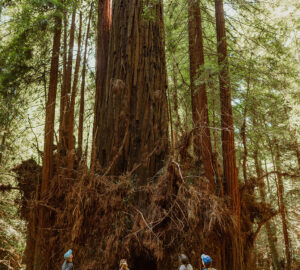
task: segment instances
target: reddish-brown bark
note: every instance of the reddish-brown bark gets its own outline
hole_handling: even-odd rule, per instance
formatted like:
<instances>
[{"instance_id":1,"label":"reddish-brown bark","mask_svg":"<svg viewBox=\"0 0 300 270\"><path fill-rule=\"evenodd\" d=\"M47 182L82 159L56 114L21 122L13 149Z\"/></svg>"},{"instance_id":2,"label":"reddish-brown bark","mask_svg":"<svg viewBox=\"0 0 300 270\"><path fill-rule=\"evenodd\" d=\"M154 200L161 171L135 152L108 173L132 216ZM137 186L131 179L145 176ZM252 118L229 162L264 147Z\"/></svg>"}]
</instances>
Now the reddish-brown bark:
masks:
<instances>
[{"instance_id":1,"label":"reddish-brown bark","mask_svg":"<svg viewBox=\"0 0 300 270\"><path fill-rule=\"evenodd\" d=\"M212 151L209 122L207 101L206 86L205 82L200 82L201 74L201 70L204 64L204 54L202 32L201 12L198 1L193 0L189 0L189 43L190 65L190 86L192 98L192 113L195 131L194 132L194 149L198 160L202 160L204 167L205 175L210 183L211 192L215 192L214 173L213 168Z\"/></svg>"},{"instance_id":2,"label":"reddish-brown bark","mask_svg":"<svg viewBox=\"0 0 300 270\"><path fill-rule=\"evenodd\" d=\"M229 74L229 68L227 52L226 33L223 0L215 0L216 25L217 39L218 44L217 46L219 70L220 100L221 112L222 144L223 166L223 174L225 185L225 193L231 200L230 204L236 217L237 230L236 233L236 238L226 241L225 246L226 247L224 257L226 269L235 269L237 270L244 269L244 262L241 249L242 245L241 241L240 222L240 213L241 209L240 202L239 185L236 164L236 160L234 140L234 134L232 110L231 99L231 90Z\"/></svg>"},{"instance_id":3,"label":"reddish-brown bark","mask_svg":"<svg viewBox=\"0 0 300 270\"><path fill-rule=\"evenodd\" d=\"M41 198L47 190L50 181L53 176L54 171L53 168L53 151L54 129L55 111L57 88L58 75L59 55L60 46L61 26L61 18L57 16L56 21L56 29L54 34L53 43L52 56L50 74L49 88L48 97L46 108L45 133L44 145L43 160L42 179L41 192Z\"/></svg>"},{"instance_id":4,"label":"reddish-brown bark","mask_svg":"<svg viewBox=\"0 0 300 270\"><path fill-rule=\"evenodd\" d=\"M95 105L95 116L93 130L92 162L93 165L96 162L102 164L100 151L101 137L100 130L102 113L104 113L103 108L105 101L104 97L105 87L105 80L106 80L109 44L110 37L111 21L111 0L98 0L98 15L97 38L96 65L96 82Z\"/></svg>"},{"instance_id":5,"label":"reddish-brown bark","mask_svg":"<svg viewBox=\"0 0 300 270\"><path fill-rule=\"evenodd\" d=\"M69 44L68 49L69 49L68 53L67 62L64 80L65 80L64 85L64 91L60 94L65 95L60 99L62 100L61 104L62 108L60 110L62 113L60 125L59 140L59 156L65 156L68 148L69 148L68 135L68 111L70 108L69 103L70 105L70 100L72 81L72 76L73 54L74 42L76 23L75 24L76 14L76 10L74 9L72 14L72 18L70 30Z\"/></svg>"},{"instance_id":6,"label":"reddish-brown bark","mask_svg":"<svg viewBox=\"0 0 300 270\"><path fill-rule=\"evenodd\" d=\"M108 167L107 173L118 174L135 169L139 177L139 184L144 184L148 177L152 176L163 166L164 158L168 150L168 118L166 94L167 83L166 76L166 67L164 51L164 33L162 4L158 2L152 5L151 10L152 14L151 19L143 16L143 0L128 0L125 6L121 0L115 0L113 8L113 18L110 43L107 74L105 91L97 102L103 102L100 112L101 119L98 132L101 140L96 139L97 158L101 166Z\"/></svg>"},{"instance_id":7,"label":"reddish-brown bark","mask_svg":"<svg viewBox=\"0 0 300 270\"><path fill-rule=\"evenodd\" d=\"M79 22L79 31L77 47L77 54L75 67L74 74L71 97L69 104L68 102L67 114L66 116L68 120L67 123L68 129L67 127L68 147L67 151L68 153L68 173L69 177L71 177L71 173L73 169L74 165L75 155L75 149L74 128L74 121L75 101L77 92L77 88L79 73L81 58L81 48L82 26L82 13L80 13Z\"/></svg>"},{"instance_id":8,"label":"reddish-brown bark","mask_svg":"<svg viewBox=\"0 0 300 270\"><path fill-rule=\"evenodd\" d=\"M218 53L219 73L220 94L221 112L222 143L223 159L223 173L225 180L226 188L226 192L232 199L232 206L237 217L239 220L240 214L240 206L239 187L236 164L236 160L234 140L233 118L232 114L231 95L231 91L229 75L229 71L227 53L226 35L223 2L222 0L215 0L216 16L217 40L218 44L217 49Z\"/></svg>"},{"instance_id":9,"label":"reddish-brown bark","mask_svg":"<svg viewBox=\"0 0 300 270\"><path fill-rule=\"evenodd\" d=\"M59 131L59 139L62 138L62 133L63 129L62 128L64 111L65 109L66 87L66 83L67 65L67 38L68 22L68 18L67 13L68 12L64 11L63 28L63 66L62 81L61 85L60 102L60 112ZM57 151L60 152L60 151L61 150Z\"/></svg>"},{"instance_id":10,"label":"reddish-brown bark","mask_svg":"<svg viewBox=\"0 0 300 270\"><path fill-rule=\"evenodd\" d=\"M59 58L60 45L61 29L62 21L60 16L55 16L55 30L53 40L52 58L51 61L50 76L48 97L46 109L45 131L43 159L42 175L41 192L40 197L41 201L45 199L49 186L50 181L53 177L54 171L54 163L53 148L54 132L55 110L58 78ZM43 267L44 262L42 258L47 258L48 254L42 254L40 245L43 240L43 236L44 232L41 228L47 225L47 210L43 208L39 208L39 219L38 233L36 241L36 244L34 252L34 270L44 269Z\"/></svg>"}]
</instances>

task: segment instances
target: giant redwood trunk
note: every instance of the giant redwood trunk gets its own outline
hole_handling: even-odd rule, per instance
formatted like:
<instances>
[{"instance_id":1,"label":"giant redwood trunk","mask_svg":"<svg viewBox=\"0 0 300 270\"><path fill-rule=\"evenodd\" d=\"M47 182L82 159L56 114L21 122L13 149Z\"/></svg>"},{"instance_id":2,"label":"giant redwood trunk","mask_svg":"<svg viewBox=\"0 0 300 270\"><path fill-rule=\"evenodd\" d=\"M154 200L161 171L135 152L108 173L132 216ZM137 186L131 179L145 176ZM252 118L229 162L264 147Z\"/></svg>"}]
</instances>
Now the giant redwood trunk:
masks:
<instances>
[{"instance_id":1,"label":"giant redwood trunk","mask_svg":"<svg viewBox=\"0 0 300 270\"><path fill-rule=\"evenodd\" d=\"M100 152L101 150L100 145L104 142L101 142L101 129L102 121L101 117L103 117L105 101L104 95L105 89L105 83L107 71L107 64L109 52L109 45L111 22L111 0L98 0L98 20L97 31L96 66L96 83L95 106L95 117L93 129L93 135L92 158L92 164L97 163L97 168L99 164L103 163L101 157L102 156Z\"/></svg>"},{"instance_id":2,"label":"giant redwood trunk","mask_svg":"<svg viewBox=\"0 0 300 270\"><path fill-rule=\"evenodd\" d=\"M223 175L225 183L225 191L231 200L231 206L236 218L237 229L236 234L236 238L228 241L225 252L226 265L226 269L244 269L242 256L241 245L240 222L240 204L239 185L236 164L236 160L234 140L234 134L232 110L231 99L231 90L229 74L229 70L227 50L225 22L223 0L215 0L216 24L218 46L217 44L219 71L220 99L221 109L222 146L223 162Z\"/></svg>"},{"instance_id":3,"label":"giant redwood trunk","mask_svg":"<svg viewBox=\"0 0 300 270\"><path fill-rule=\"evenodd\" d=\"M202 31L201 13L198 0L189 0L189 42L190 64L190 84L192 99L192 113L194 125L194 148L197 159L201 159L203 163L206 176L210 183L211 190L214 192L215 189L214 176L212 154L212 150L209 126L208 108L207 103L206 84L203 82L199 82L201 75L201 68L203 68L204 62L204 55Z\"/></svg>"},{"instance_id":4,"label":"giant redwood trunk","mask_svg":"<svg viewBox=\"0 0 300 270\"><path fill-rule=\"evenodd\" d=\"M47 193L49 186L50 180L52 179L54 172L53 142L54 130L55 112L56 100L57 86L58 76L59 58L60 44L61 30L62 20L59 14L55 19L55 27L53 40L52 59L51 61L50 76L48 98L46 108L46 113L45 128L44 132L45 136L44 141L43 164L42 171L42 179L40 199L42 201L46 199ZM45 232L42 228L47 226L48 214L48 209L44 208L39 208L38 221L39 219L38 233L34 252L34 265L27 268L28 269L33 269L35 270L44 269L44 263L46 263L49 254L45 251L41 250L41 248L43 241L50 241L44 237Z\"/></svg>"},{"instance_id":5,"label":"giant redwood trunk","mask_svg":"<svg viewBox=\"0 0 300 270\"><path fill-rule=\"evenodd\" d=\"M127 0L125 5L123 0L114 0L113 5L113 14L105 89L98 98L97 103L101 102L102 106L95 109L101 111L99 128L96 132L100 135L99 142L96 136L97 159L105 170L105 173L118 174L128 171L134 171L138 176L138 184L145 184L147 177L153 176L163 165L164 159L168 150L168 116L166 94L167 83L166 76L166 67L164 49L163 9L160 1ZM147 5L148 15L143 8Z\"/></svg>"}]
</instances>

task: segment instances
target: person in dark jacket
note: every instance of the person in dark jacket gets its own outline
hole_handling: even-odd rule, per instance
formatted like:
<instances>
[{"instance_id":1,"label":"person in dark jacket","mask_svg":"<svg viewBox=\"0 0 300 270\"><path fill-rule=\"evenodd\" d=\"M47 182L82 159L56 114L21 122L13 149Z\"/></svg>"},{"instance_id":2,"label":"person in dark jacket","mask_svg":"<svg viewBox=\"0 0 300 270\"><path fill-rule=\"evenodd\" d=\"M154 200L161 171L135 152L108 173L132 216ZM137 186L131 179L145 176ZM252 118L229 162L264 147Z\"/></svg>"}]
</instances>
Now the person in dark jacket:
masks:
<instances>
[{"instance_id":1,"label":"person in dark jacket","mask_svg":"<svg viewBox=\"0 0 300 270\"><path fill-rule=\"evenodd\" d=\"M73 262L72 264L73 256L71 248L70 250L69 250L64 254L64 258L65 260L62 266L62 270L71 270L75 269L73 267Z\"/></svg>"}]
</instances>

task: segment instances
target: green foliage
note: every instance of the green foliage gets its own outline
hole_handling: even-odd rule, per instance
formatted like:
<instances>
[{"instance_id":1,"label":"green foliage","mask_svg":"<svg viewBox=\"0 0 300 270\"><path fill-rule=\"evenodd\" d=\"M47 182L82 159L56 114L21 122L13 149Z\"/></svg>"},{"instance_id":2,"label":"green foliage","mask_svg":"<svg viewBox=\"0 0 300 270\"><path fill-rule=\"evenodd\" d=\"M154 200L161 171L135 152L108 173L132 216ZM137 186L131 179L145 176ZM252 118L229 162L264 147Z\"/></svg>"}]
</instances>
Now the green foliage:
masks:
<instances>
[{"instance_id":1,"label":"green foliage","mask_svg":"<svg viewBox=\"0 0 300 270\"><path fill-rule=\"evenodd\" d=\"M279 144L279 148L284 176L285 199L289 221L289 231L292 241L292 247L295 255L300 249L300 239L297 233L299 210L294 206L300 202L299 193L300 188L295 175L299 174L299 166L294 146L300 143L299 47L297 39L300 21L297 15L297 0L245 1L231 0L225 2L227 37L234 122L239 178L243 184L242 164L245 152L243 143L242 128L246 122L247 164L247 175L250 180L257 178L254 158L257 151L265 173L277 170L274 164L275 142ZM91 1L67 1L63 4L58 0L0 0L0 144L5 132L8 136L5 145L1 145L0 152L3 156L0 173L7 174L11 168L21 160L32 157L41 163L41 154L44 136L43 132L54 22L54 16L63 16L64 10L68 15L76 6L86 18ZM188 25L188 2L184 0L165 0L164 7L166 57L168 73L168 100L171 106L171 119L173 123L173 132L179 135L192 129L189 62ZM216 36L214 6L213 1L200 1L203 31L205 62L197 81L198 85L206 82L211 130L214 146L218 152L219 162L221 164L220 111ZM0 200L0 221L6 230L0 230L0 239L6 239L0 244L6 247L14 247L20 255L24 246L23 234L24 225L19 219L14 200L19 196L15 190L6 201ZM94 104L95 58L94 38L97 28L94 16L89 42L89 52L87 89L86 96L86 145L90 146ZM277 181L276 174L271 174L264 180L267 191L267 200L277 210ZM150 0L143 3L143 18L146 23L156 21L157 0ZM280 257L284 258L284 249L280 217L274 219ZM263 230L255 244L260 254L269 254L265 230ZM14 228L14 233L8 238L3 237L9 228ZM7 177L0 175L1 183L6 183ZM59 114L57 108L56 131ZM9 177L8 182L14 184L13 179ZM256 197L259 198L259 193L256 189ZM79 112L76 106L76 117ZM83 20L85 28L87 20ZM60 76L62 67L60 62Z\"/></svg>"}]
</instances>

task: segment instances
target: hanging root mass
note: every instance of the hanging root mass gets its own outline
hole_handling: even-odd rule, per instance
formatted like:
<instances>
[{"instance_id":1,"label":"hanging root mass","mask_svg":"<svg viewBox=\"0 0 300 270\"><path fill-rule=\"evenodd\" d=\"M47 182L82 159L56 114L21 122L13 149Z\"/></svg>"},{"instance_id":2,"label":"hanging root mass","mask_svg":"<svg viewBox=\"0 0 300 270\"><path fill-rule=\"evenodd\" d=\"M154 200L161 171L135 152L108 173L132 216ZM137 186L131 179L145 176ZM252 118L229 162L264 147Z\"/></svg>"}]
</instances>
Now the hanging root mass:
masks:
<instances>
[{"instance_id":1,"label":"hanging root mass","mask_svg":"<svg viewBox=\"0 0 300 270\"><path fill-rule=\"evenodd\" d=\"M26 190L26 202L23 206L24 217L28 221L27 255L27 261L33 260L30 256L36 240L37 210L42 207L49 213L50 223L48 228L44 228L43 241L44 250L50 252L50 265L59 265L62 260L62 255L69 247L74 250L76 264L82 269L110 269L118 267L118 261L125 256L131 265L141 255L154 259L160 269L172 268L177 262L177 255L182 252L188 253L191 261L196 267L200 265L200 253L205 252L210 254L217 260L221 258L222 240L227 239L233 239L236 232L235 217L227 206L228 198L220 198L209 191L208 181L203 176L191 176L191 166L182 166L177 162L172 160L167 163L158 176L154 177L146 186L139 187L135 184L137 180L134 175L108 176L103 176L92 174L85 169L77 172L76 180L57 175L52 179L50 188L45 201L39 201L37 184L39 181L36 173L41 173L39 168L32 169L33 164L23 164L16 168L20 188ZM242 226L242 231L245 241L253 241L254 235L251 224L255 221L263 221L275 214L268 206L255 202L254 195L254 186L242 186L241 191L243 219ZM26 181L30 181L31 185L21 185ZM179 160L183 165L185 160Z\"/></svg>"}]
</instances>

